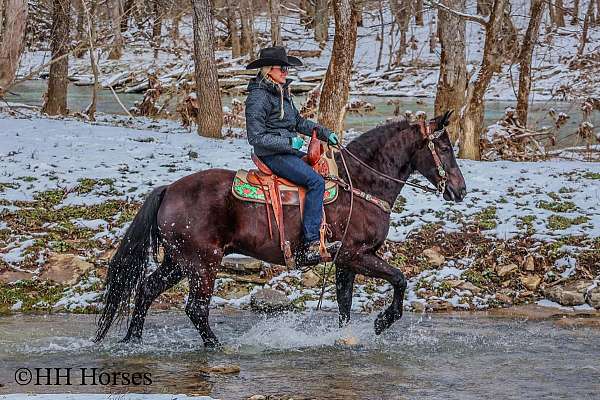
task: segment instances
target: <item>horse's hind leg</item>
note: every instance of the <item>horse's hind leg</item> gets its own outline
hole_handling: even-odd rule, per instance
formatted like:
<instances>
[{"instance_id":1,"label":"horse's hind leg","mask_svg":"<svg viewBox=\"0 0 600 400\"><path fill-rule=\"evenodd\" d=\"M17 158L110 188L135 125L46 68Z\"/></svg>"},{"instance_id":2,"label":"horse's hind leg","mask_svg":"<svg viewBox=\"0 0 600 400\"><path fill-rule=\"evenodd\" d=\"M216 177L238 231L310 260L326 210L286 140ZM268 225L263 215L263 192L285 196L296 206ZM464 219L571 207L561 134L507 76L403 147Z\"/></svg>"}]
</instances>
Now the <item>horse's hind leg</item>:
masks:
<instances>
[{"instance_id":1,"label":"horse's hind leg","mask_svg":"<svg viewBox=\"0 0 600 400\"><path fill-rule=\"evenodd\" d=\"M201 261L197 262L186 271L189 281L189 293L188 300L185 311L188 316L200 334L206 347L218 347L220 344L216 336L212 331L209 324L209 306L213 291L217 270L220 265L223 254L220 248L216 250L202 253L212 255L209 257L204 257Z\"/></svg>"},{"instance_id":2,"label":"horse's hind leg","mask_svg":"<svg viewBox=\"0 0 600 400\"><path fill-rule=\"evenodd\" d=\"M397 320L401 318L403 310L403 303L404 295L407 285L404 275L400 270L389 265L388 263L376 256L371 254L363 254L348 264L353 271L367 276L384 279L390 283L394 290L392 302L388 308L379 314L374 323L375 333L378 335L388 328Z\"/></svg>"},{"instance_id":3,"label":"horse's hind leg","mask_svg":"<svg viewBox=\"0 0 600 400\"><path fill-rule=\"evenodd\" d=\"M355 276L356 274L344 265L336 264L336 294L339 311L339 324L341 328L350 322L350 314L352 303L353 287Z\"/></svg>"},{"instance_id":4,"label":"horse's hind leg","mask_svg":"<svg viewBox=\"0 0 600 400\"><path fill-rule=\"evenodd\" d=\"M146 315L149 308L152 303L160 294L169 289L183 279L183 274L181 268L166 254L165 259L161 264L144 282L140 290L136 296L135 306L127 334L122 341L126 342L132 339L137 340L141 339Z\"/></svg>"}]
</instances>

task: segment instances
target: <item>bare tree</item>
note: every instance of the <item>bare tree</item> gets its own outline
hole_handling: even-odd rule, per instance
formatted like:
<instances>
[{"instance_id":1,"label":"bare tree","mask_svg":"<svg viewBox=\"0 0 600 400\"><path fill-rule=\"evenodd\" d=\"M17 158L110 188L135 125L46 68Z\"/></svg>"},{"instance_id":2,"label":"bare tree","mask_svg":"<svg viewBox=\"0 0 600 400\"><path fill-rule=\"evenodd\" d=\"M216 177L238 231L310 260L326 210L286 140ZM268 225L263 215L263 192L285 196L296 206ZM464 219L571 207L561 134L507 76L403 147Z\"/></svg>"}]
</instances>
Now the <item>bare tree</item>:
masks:
<instances>
[{"instance_id":1,"label":"bare tree","mask_svg":"<svg viewBox=\"0 0 600 400\"><path fill-rule=\"evenodd\" d=\"M484 110L484 95L495 72L500 70L502 63L502 57L499 48L499 34L501 30L504 17L504 11L506 0L494 0L492 10L488 21L485 22L485 39L483 59L476 74L468 84L467 89L466 104L462 111L462 129L460 141L461 142L459 156L463 158L478 160L480 159L480 138L483 128Z\"/></svg>"},{"instance_id":2,"label":"bare tree","mask_svg":"<svg viewBox=\"0 0 600 400\"><path fill-rule=\"evenodd\" d=\"M76 32L75 41L77 45L82 47L74 51L73 55L77 58L82 58L85 54L85 50L82 45L86 40L86 36L84 30L84 22L85 18L84 13L83 0L75 0L73 4L77 14L76 21Z\"/></svg>"},{"instance_id":3,"label":"bare tree","mask_svg":"<svg viewBox=\"0 0 600 400\"><path fill-rule=\"evenodd\" d=\"M122 55L123 51L124 42L121 30L121 9L120 0L108 0L107 5L110 17L113 36L112 46L108 56L109 59L120 59Z\"/></svg>"},{"instance_id":4,"label":"bare tree","mask_svg":"<svg viewBox=\"0 0 600 400\"><path fill-rule=\"evenodd\" d=\"M414 0L414 8L415 20L415 24L420 26L424 26L423 15L423 0Z\"/></svg>"},{"instance_id":5,"label":"bare tree","mask_svg":"<svg viewBox=\"0 0 600 400\"><path fill-rule=\"evenodd\" d=\"M325 47L328 39L329 15L329 11L328 0L316 0L315 7L314 37L322 50Z\"/></svg>"},{"instance_id":6,"label":"bare tree","mask_svg":"<svg viewBox=\"0 0 600 400\"><path fill-rule=\"evenodd\" d=\"M281 8L279 0L268 0L269 5L270 21L271 41L273 46L278 46L282 44L280 28L280 14Z\"/></svg>"},{"instance_id":7,"label":"bare tree","mask_svg":"<svg viewBox=\"0 0 600 400\"><path fill-rule=\"evenodd\" d=\"M571 21L570 20L571 25L578 25L579 21L579 16L580 0L574 0L573 2L573 6L571 16L572 16ZM556 13L561 12L563 15L563 25L561 26L564 26L564 16L563 5L562 0L556 0L556 6L557 8Z\"/></svg>"},{"instance_id":8,"label":"bare tree","mask_svg":"<svg viewBox=\"0 0 600 400\"><path fill-rule=\"evenodd\" d=\"M227 25L231 42L232 52L232 57L239 57L241 54L241 50L239 32L237 22L237 11L238 5L236 1L232 0L226 0L227 18Z\"/></svg>"},{"instance_id":9,"label":"bare tree","mask_svg":"<svg viewBox=\"0 0 600 400\"><path fill-rule=\"evenodd\" d=\"M153 16L152 27L152 46L154 50L154 58L157 58L158 56L161 45L162 25L163 17L162 12L162 8L159 0L151 0L152 12Z\"/></svg>"},{"instance_id":10,"label":"bare tree","mask_svg":"<svg viewBox=\"0 0 600 400\"><path fill-rule=\"evenodd\" d=\"M517 117L525 127L527 124L529 98L531 86L531 66L533 51L538 37L539 29L543 15L546 0L533 0L530 14L530 19L527 30L525 34L519 55L519 85L517 101Z\"/></svg>"},{"instance_id":11,"label":"bare tree","mask_svg":"<svg viewBox=\"0 0 600 400\"><path fill-rule=\"evenodd\" d=\"M436 116L448 110L454 110L452 117L449 131L453 142L458 138L459 126L459 113L465 102L465 93L467 86L467 77L465 39L466 21L461 17L443 9L438 9L438 34L441 46L440 69L434 108ZM442 4L461 13L465 12L466 0L444 0Z\"/></svg>"},{"instance_id":12,"label":"bare tree","mask_svg":"<svg viewBox=\"0 0 600 400\"><path fill-rule=\"evenodd\" d=\"M477 0L477 14L479 14L485 16L489 16L490 12L491 12L492 2L491 0Z\"/></svg>"},{"instance_id":13,"label":"bare tree","mask_svg":"<svg viewBox=\"0 0 600 400\"><path fill-rule=\"evenodd\" d=\"M324 80L322 93L320 98L318 119L320 123L337 132L342 133L344 116L348 99L350 81L355 51L357 35L357 13L352 0L333 0L333 6L335 22L335 33L332 53L326 75Z\"/></svg>"},{"instance_id":14,"label":"bare tree","mask_svg":"<svg viewBox=\"0 0 600 400\"><path fill-rule=\"evenodd\" d=\"M0 8L0 97L2 97L5 89L12 83L15 78L23 48L28 10L28 4L27 0L3 0L4 6Z\"/></svg>"},{"instance_id":15,"label":"bare tree","mask_svg":"<svg viewBox=\"0 0 600 400\"><path fill-rule=\"evenodd\" d=\"M83 112L93 121L95 120L95 116L97 103L97 94L100 88L99 79L99 73L96 60L97 60L95 47L96 37L96 30L95 19L97 12L97 0L91 0L89 10L85 4L85 0L81 0L81 5L87 21L87 35L89 47L88 51L94 79L94 83L92 86L92 98L90 103Z\"/></svg>"},{"instance_id":16,"label":"bare tree","mask_svg":"<svg viewBox=\"0 0 600 400\"><path fill-rule=\"evenodd\" d=\"M398 66L401 62L402 58L406 53L408 47L407 34L412 14L412 0L390 0L390 8L398 27L400 35L400 42L395 58L396 58L394 64Z\"/></svg>"},{"instance_id":17,"label":"bare tree","mask_svg":"<svg viewBox=\"0 0 600 400\"><path fill-rule=\"evenodd\" d=\"M192 0L193 12L194 42L195 73L196 87L198 99L198 133L202 136L220 138L223 121L223 115L219 85L214 53L214 43L215 39L213 21L213 14L210 0Z\"/></svg>"},{"instance_id":18,"label":"bare tree","mask_svg":"<svg viewBox=\"0 0 600 400\"><path fill-rule=\"evenodd\" d=\"M594 21L594 4L593 0L590 0L584 19L584 22L581 36L580 41L577 52L577 56L580 57L582 56L585 49L586 44L588 41L588 35L589 27Z\"/></svg>"},{"instance_id":19,"label":"bare tree","mask_svg":"<svg viewBox=\"0 0 600 400\"><path fill-rule=\"evenodd\" d=\"M241 25L241 54L244 55L248 54L252 59L255 54L255 37L253 23L254 21L252 9L252 0L240 0L240 4L239 8Z\"/></svg>"},{"instance_id":20,"label":"bare tree","mask_svg":"<svg viewBox=\"0 0 600 400\"><path fill-rule=\"evenodd\" d=\"M64 115L68 113L67 104L68 70L69 34L70 28L70 0L53 0L51 47L51 60L61 59L51 64L49 73L48 88L45 98L44 104L41 111L49 115Z\"/></svg>"}]
</instances>

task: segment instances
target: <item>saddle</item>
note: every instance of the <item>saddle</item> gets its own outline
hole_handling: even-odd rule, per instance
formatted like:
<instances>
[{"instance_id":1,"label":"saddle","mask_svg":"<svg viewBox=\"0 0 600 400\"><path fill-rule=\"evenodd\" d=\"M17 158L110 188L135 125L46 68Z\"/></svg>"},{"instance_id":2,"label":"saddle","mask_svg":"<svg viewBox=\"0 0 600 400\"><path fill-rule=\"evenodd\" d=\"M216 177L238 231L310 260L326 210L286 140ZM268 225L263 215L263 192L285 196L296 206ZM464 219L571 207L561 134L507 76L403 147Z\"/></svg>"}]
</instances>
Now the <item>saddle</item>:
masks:
<instances>
[{"instance_id":1,"label":"saddle","mask_svg":"<svg viewBox=\"0 0 600 400\"><path fill-rule=\"evenodd\" d=\"M295 265L291 250L290 242L285 239L284 215L284 205L299 207L301 216L303 212L306 189L284 178L275 175L256 155L252 153L252 159L258 169L244 170L238 170L232 185L232 193L238 200L261 203L265 203L270 237L273 238L273 232L270 207L272 210L279 233L280 247L284 255L286 266L291 267ZM323 176L338 176L337 165L333 158L333 151L329 148L326 152L317 137L314 129L309 146L308 154L303 159L318 173ZM328 204L336 200L338 195L338 184L334 181L325 180L324 204ZM325 262L331 260L331 256L325 248L325 238L327 227L324 209L323 218L320 231L321 257Z\"/></svg>"}]
</instances>

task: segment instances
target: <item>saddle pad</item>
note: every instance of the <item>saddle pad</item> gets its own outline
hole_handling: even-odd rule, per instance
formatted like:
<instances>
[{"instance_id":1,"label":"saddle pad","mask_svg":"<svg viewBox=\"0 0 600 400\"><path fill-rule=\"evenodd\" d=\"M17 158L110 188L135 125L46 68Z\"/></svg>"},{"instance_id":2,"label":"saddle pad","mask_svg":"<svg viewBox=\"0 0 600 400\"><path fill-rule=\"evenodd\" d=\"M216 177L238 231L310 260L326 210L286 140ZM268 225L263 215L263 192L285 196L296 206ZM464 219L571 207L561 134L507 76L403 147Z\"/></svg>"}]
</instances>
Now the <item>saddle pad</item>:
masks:
<instances>
[{"instance_id":1,"label":"saddle pad","mask_svg":"<svg viewBox=\"0 0 600 400\"><path fill-rule=\"evenodd\" d=\"M263 190L260 186L249 183L247 177L248 171L243 169L237 171L232 184L232 192L235 197L241 200L246 201L262 203L265 203L265 194ZM279 185L283 205L299 205L298 187L294 186ZM337 199L338 191L338 187L337 183L330 181L325 181L324 205L330 203Z\"/></svg>"}]
</instances>

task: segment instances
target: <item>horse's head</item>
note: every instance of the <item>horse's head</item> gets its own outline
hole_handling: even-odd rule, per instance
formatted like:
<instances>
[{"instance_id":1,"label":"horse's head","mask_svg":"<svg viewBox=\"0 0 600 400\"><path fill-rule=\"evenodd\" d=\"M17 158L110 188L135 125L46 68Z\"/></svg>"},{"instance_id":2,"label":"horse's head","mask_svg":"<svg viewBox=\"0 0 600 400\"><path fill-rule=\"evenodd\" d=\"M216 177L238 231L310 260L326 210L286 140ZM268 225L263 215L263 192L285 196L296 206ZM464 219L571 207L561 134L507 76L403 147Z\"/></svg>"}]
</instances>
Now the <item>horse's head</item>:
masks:
<instances>
[{"instance_id":1,"label":"horse's head","mask_svg":"<svg viewBox=\"0 0 600 400\"><path fill-rule=\"evenodd\" d=\"M464 178L456 161L449 135L446 130L452 111L448 111L444 115L436 117L434 121L430 126L430 131L428 136L423 137L421 144L413 156L411 165L437 187L442 189L444 199L459 202L463 200L467 193ZM439 161L436 161L436 155Z\"/></svg>"}]
</instances>

